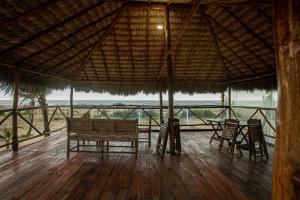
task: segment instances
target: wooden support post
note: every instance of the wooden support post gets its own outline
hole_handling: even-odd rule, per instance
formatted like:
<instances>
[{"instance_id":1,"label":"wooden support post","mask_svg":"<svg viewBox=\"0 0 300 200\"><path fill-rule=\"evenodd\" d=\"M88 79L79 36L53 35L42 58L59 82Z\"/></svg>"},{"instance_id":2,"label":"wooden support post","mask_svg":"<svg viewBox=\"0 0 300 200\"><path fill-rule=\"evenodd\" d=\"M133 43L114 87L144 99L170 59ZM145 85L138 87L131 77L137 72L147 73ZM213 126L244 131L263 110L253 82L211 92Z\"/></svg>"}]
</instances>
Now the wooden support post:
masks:
<instances>
[{"instance_id":1,"label":"wooden support post","mask_svg":"<svg viewBox=\"0 0 300 200\"><path fill-rule=\"evenodd\" d=\"M222 92L221 95L221 105L224 106L225 104L224 92Z\"/></svg>"},{"instance_id":2,"label":"wooden support post","mask_svg":"<svg viewBox=\"0 0 300 200\"><path fill-rule=\"evenodd\" d=\"M13 92L14 90L13 102L12 119L12 147L13 151L18 151L18 113L17 115L19 92L19 78L20 74L18 70L16 70L14 74L14 85Z\"/></svg>"},{"instance_id":3,"label":"wooden support post","mask_svg":"<svg viewBox=\"0 0 300 200\"><path fill-rule=\"evenodd\" d=\"M300 129L300 100L299 96L300 80L300 2L296 0L274 0L274 12L273 21L277 68L278 89L277 128L273 171L272 192L273 200L292 199L299 199L300 197L296 197L296 187L293 186L292 177L293 173L300 170L300 147L299 149L300 137L299 131Z\"/></svg>"},{"instance_id":4,"label":"wooden support post","mask_svg":"<svg viewBox=\"0 0 300 200\"><path fill-rule=\"evenodd\" d=\"M171 154L175 154L175 142L173 122L174 114L174 110L173 95L174 91L173 78L172 59L171 55L170 53L167 57L167 63L168 83L168 105L169 117L169 121L171 121L170 132L170 143L169 141L170 147L170 152ZM171 41L170 30L169 13L169 9L170 8L166 7L165 12L165 35L166 47L167 53L171 48Z\"/></svg>"},{"instance_id":5,"label":"wooden support post","mask_svg":"<svg viewBox=\"0 0 300 200\"><path fill-rule=\"evenodd\" d=\"M162 92L163 94L162 89L162 85L160 85L159 99L160 105L160 124L162 124L163 118L163 96Z\"/></svg>"},{"instance_id":6,"label":"wooden support post","mask_svg":"<svg viewBox=\"0 0 300 200\"><path fill-rule=\"evenodd\" d=\"M231 111L232 113L231 108L231 84L228 88L228 99L229 113L229 119L231 119Z\"/></svg>"},{"instance_id":7,"label":"wooden support post","mask_svg":"<svg viewBox=\"0 0 300 200\"><path fill-rule=\"evenodd\" d=\"M73 85L71 85L70 88L70 117L73 118Z\"/></svg>"}]
</instances>

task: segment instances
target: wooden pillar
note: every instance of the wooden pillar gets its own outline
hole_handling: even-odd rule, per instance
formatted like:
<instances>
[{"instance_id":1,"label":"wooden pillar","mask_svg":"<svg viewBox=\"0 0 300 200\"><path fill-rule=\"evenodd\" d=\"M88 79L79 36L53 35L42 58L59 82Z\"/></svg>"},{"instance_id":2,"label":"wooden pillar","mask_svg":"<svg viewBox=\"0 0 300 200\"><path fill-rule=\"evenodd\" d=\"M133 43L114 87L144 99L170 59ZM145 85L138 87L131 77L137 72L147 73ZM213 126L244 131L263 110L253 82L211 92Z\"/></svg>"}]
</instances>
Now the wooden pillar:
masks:
<instances>
[{"instance_id":1,"label":"wooden pillar","mask_svg":"<svg viewBox=\"0 0 300 200\"><path fill-rule=\"evenodd\" d=\"M222 92L221 95L221 105L224 106L225 105L225 101L224 92Z\"/></svg>"},{"instance_id":2,"label":"wooden pillar","mask_svg":"<svg viewBox=\"0 0 300 200\"><path fill-rule=\"evenodd\" d=\"M295 190L292 181L292 174L296 171L300 171L300 150L299 146L300 142L300 100L299 96L300 80L300 0L274 0L274 19L273 23L277 67L278 93L277 125L275 151L274 158L272 194L273 200L280 200L295 199Z\"/></svg>"},{"instance_id":3,"label":"wooden pillar","mask_svg":"<svg viewBox=\"0 0 300 200\"><path fill-rule=\"evenodd\" d=\"M228 88L228 99L229 113L229 119L231 119L231 84Z\"/></svg>"},{"instance_id":4,"label":"wooden pillar","mask_svg":"<svg viewBox=\"0 0 300 200\"><path fill-rule=\"evenodd\" d=\"M173 78L172 59L171 54L169 54L169 56L167 58L167 63L168 83L168 105L169 117L169 121L171 121L170 126L170 143L169 141L170 147L170 152L171 154L175 154L175 144L174 129L172 121L173 121L174 115L174 100L173 95L174 91ZM165 12L165 34L166 48L167 46L166 52L167 52L171 49L170 28L169 15L169 11L168 7L166 7Z\"/></svg>"},{"instance_id":5,"label":"wooden pillar","mask_svg":"<svg viewBox=\"0 0 300 200\"><path fill-rule=\"evenodd\" d=\"M13 95L13 102L12 119L12 147L13 151L18 151L18 116L17 111L18 107L19 89L19 77L20 75L18 70L16 70L14 74L14 78Z\"/></svg>"},{"instance_id":6,"label":"wooden pillar","mask_svg":"<svg viewBox=\"0 0 300 200\"><path fill-rule=\"evenodd\" d=\"M70 85L70 117L73 118L73 85Z\"/></svg>"},{"instance_id":7,"label":"wooden pillar","mask_svg":"<svg viewBox=\"0 0 300 200\"><path fill-rule=\"evenodd\" d=\"M160 107L160 124L162 124L163 116L163 96L162 92L163 94L162 89L162 85L160 85L159 97Z\"/></svg>"}]
</instances>

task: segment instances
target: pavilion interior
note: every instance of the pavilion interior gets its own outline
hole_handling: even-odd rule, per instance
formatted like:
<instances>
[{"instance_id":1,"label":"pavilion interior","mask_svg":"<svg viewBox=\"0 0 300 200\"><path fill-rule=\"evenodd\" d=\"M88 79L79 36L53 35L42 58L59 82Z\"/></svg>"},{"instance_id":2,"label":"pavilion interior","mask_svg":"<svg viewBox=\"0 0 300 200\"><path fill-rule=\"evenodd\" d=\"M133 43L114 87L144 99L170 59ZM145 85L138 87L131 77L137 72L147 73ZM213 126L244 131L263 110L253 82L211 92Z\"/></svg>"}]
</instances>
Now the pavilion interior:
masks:
<instances>
[{"instance_id":1,"label":"pavilion interior","mask_svg":"<svg viewBox=\"0 0 300 200\"><path fill-rule=\"evenodd\" d=\"M157 154L156 147L158 132L154 130L151 136L151 148L145 143L140 143L138 156L120 153L71 153L70 158L66 158L67 146L67 137L65 127L45 137L38 137L18 143L18 111L18 91L34 91L71 88L71 111L63 115L67 117L73 116L73 91L102 92L119 95L134 95L140 92L151 94L168 93L168 104L163 107L169 114L169 119L174 117L173 93L180 92L189 94L200 93L231 93L231 89L245 91L260 90L276 90L278 82L276 44L273 39L281 36L273 32L278 26L274 26L274 2L269 0L252 1L244 0L154 0L79 0L75 1L63 0L3 0L0 6L0 77L1 89L8 88L14 95L14 107L6 111L13 119L13 131L12 150L3 148L0 154L0 199L244 199L272 199L273 155L274 145L268 145L269 158L262 157L255 161L250 159L248 152L241 156L236 150L233 156L226 150L218 151L219 141L209 142L213 131L204 130L182 131L181 136L182 153L174 155L167 153L163 156ZM231 96L229 102L224 108L231 110ZM258 113L264 114L263 108L256 108ZM126 147L117 147L118 152Z\"/></svg>"}]
</instances>

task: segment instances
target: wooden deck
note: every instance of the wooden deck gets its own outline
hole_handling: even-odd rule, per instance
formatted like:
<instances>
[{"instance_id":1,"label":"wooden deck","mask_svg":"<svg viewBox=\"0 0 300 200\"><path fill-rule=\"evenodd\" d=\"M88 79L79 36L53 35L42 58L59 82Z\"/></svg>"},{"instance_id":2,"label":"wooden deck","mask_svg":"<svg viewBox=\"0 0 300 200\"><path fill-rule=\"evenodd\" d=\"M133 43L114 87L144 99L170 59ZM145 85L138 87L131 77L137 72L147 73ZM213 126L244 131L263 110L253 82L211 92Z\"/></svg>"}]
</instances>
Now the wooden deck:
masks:
<instances>
[{"instance_id":1,"label":"wooden deck","mask_svg":"<svg viewBox=\"0 0 300 200\"><path fill-rule=\"evenodd\" d=\"M271 199L271 189L272 159L250 162L247 156L241 157L237 153L232 160L229 152L218 152L217 147L218 142L213 142L212 146L207 142L211 133L192 133L186 132L181 134L184 153L180 156L166 156L162 158L154 153L156 135L153 135L151 151L144 144L140 145L140 153L136 161L134 155L118 154L109 154L101 158L100 154L92 153L71 153L70 159L66 160L66 134L57 134L30 145L21 148L18 153L6 152L0 156L0 199L110 199L214 199L218 200L223 199ZM273 155L273 148L268 151Z\"/></svg>"}]
</instances>

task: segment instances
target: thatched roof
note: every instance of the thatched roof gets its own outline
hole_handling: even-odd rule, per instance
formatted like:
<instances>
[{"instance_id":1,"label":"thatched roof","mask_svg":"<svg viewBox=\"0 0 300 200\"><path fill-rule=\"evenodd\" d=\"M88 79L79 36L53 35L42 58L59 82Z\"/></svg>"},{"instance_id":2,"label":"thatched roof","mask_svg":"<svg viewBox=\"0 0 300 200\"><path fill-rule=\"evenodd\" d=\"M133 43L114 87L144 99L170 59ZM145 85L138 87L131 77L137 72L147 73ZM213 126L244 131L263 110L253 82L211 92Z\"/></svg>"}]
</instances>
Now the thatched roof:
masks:
<instances>
[{"instance_id":1,"label":"thatched roof","mask_svg":"<svg viewBox=\"0 0 300 200\"><path fill-rule=\"evenodd\" d=\"M52 88L64 88L72 81L76 89L87 90L107 91L113 93L131 94L142 90L147 93L157 91L160 84L165 84L168 78L166 61L165 35L164 31L165 25L166 5L170 12L170 25L171 51L173 67L173 77L176 91L189 92L217 92L224 91L228 84L241 83L255 80L253 84L244 84L244 89L259 88L268 88L274 84L276 72L272 28L272 2L265 0L256 1L238 0L217 1L213 0L202 0L194 15L191 11L195 7L195 3L187 0L175 1L144 2L140 1L129 1L125 3L121 1L79 0L75 1L63 0L7 0L1 1L0 10L0 24L1 28L0 43L0 79L7 82L12 81L11 73L16 67L22 70L21 79L22 83L31 83L46 86Z\"/></svg>"}]
</instances>

